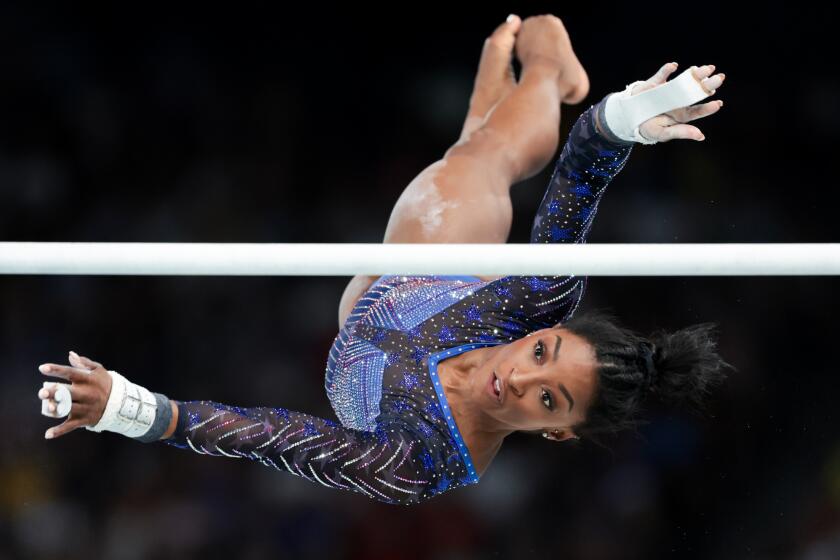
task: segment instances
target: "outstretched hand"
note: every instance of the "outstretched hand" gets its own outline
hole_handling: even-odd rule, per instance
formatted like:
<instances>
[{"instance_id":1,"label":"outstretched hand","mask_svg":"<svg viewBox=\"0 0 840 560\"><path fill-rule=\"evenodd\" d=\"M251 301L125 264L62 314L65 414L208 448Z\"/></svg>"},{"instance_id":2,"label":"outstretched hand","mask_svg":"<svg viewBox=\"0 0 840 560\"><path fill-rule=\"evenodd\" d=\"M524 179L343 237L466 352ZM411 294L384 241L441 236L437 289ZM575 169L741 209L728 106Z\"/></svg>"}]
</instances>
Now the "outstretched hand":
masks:
<instances>
[{"instance_id":1,"label":"outstretched hand","mask_svg":"<svg viewBox=\"0 0 840 560\"><path fill-rule=\"evenodd\" d=\"M696 126L685 124L692 121L708 116L718 111L724 105L722 100L714 100L709 102L673 110L653 117L642 123L639 127L639 133L647 139L663 142L675 139L688 139L700 141L705 139L704 134ZM706 65L692 68L692 74L700 83L709 95L713 95L722 84L725 78L725 74L721 73L713 75L715 65ZM631 96L664 84L668 78L677 68L677 63L673 62L664 65L649 79L633 88Z\"/></svg>"},{"instance_id":2,"label":"outstretched hand","mask_svg":"<svg viewBox=\"0 0 840 560\"><path fill-rule=\"evenodd\" d=\"M71 396L72 404L68 418L61 424L48 430L44 436L48 439L59 437L80 427L97 424L103 414L110 395L112 380L106 369L99 363L78 355L71 351L69 355L69 366L50 363L42 364L39 368L43 374L67 380L70 384L66 386ZM51 414L57 411L55 396L59 385L55 383L48 387L39 390L38 397L48 402L47 409Z\"/></svg>"}]
</instances>

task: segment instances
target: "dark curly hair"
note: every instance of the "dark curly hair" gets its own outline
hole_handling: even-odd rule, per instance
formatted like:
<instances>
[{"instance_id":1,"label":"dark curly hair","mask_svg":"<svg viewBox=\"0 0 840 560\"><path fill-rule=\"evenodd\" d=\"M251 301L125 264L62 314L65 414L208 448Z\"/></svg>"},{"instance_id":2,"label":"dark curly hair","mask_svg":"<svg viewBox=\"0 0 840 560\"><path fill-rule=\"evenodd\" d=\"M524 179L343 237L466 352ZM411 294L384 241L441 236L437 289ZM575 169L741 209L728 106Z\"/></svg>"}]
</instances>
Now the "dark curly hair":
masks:
<instances>
[{"instance_id":1,"label":"dark curly hair","mask_svg":"<svg viewBox=\"0 0 840 560\"><path fill-rule=\"evenodd\" d=\"M565 323L558 324L553 328L563 328L585 339L594 349L598 364L596 392L584 421L572 428L579 437L603 444L598 436L604 434L613 435L627 429L635 429L648 422L636 420L649 393L655 393L666 404L679 406L695 413L703 412L705 398L715 386L722 384L728 375L727 369L738 370L722 359L716 351L717 343L713 336L716 326L713 322L698 324L670 333L659 330L644 338L623 327L611 312L599 310L578 313ZM653 371L649 371L645 365L645 348L652 359Z\"/></svg>"}]
</instances>

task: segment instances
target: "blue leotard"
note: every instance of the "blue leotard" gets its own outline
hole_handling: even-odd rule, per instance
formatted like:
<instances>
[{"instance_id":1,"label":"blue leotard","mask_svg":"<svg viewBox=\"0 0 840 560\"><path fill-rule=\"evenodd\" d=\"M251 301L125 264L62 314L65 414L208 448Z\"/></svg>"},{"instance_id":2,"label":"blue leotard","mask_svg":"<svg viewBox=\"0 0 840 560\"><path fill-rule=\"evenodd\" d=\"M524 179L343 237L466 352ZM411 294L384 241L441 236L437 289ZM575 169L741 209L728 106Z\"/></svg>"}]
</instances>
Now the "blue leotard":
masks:
<instances>
[{"instance_id":1,"label":"blue leotard","mask_svg":"<svg viewBox=\"0 0 840 560\"><path fill-rule=\"evenodd\" d=\"M325 387L339 422L277 407L240 408L208 401L176 402L180 412L174 436L162 442L204 454L250 459L328 487L353 491L384 503L414 504L458 487L479 482L479 477L449 407L437 375L438 362L478 347L507 343L569 319L577 308L586 287L586 276L508 276L487 283L473 276L383 276L360 298L335 340L328 356ZM533 223L531 243L584 243L606 186L625 165L633 144L610 141L595 130L594 113L603 101L585 111L572 128Z\"/></svg>"}]
</instances>

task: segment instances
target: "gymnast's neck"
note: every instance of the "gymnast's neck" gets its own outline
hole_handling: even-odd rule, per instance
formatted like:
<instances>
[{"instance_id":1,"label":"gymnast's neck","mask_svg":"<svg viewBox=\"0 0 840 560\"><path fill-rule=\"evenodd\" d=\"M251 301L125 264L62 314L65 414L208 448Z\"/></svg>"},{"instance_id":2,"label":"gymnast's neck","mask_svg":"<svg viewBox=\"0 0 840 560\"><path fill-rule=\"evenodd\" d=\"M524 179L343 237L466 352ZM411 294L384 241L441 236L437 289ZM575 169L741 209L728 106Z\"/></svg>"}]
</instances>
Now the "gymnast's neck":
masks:
<instances>
[{"instance_id":1,"label":"gymnast's neck","mask_svg":"<svg viewBox=\"0 0 840 560\"><path fill-rule=\"evenodd\" d=\"M488 362L500 347L496 346L472 350L439 362L437 371L454 420L469 450L473 462L480 476L500 449L505 437L516 430L499 422L487 414L486 407L475 398L476 391L481 391L479 380L490 374Z\"/></svg>"}]
</instances>

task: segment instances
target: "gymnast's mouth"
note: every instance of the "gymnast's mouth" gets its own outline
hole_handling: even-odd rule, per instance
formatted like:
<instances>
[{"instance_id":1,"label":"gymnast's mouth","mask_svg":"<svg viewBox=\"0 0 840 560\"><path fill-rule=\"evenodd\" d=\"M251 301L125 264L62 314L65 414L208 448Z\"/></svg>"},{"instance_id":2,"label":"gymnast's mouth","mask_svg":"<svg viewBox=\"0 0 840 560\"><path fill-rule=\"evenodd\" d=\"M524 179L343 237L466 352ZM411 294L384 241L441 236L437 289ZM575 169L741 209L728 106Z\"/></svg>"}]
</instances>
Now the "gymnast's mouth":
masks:
<instances>
[{"instance_id":1,"label":"gymnast's mouth","mask_svg":"<svg viewBox=\"0 0 840 560\"><path fill-rule=\"evenodd\" d=\"M493 371L492 376L490 382L492 392L495 397L500 404L502 403L502 399L503 385L501 381L498 377L495 371Z\"/></svg>"}]
</instances>

